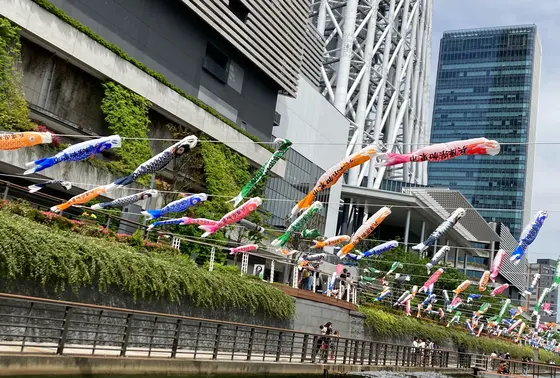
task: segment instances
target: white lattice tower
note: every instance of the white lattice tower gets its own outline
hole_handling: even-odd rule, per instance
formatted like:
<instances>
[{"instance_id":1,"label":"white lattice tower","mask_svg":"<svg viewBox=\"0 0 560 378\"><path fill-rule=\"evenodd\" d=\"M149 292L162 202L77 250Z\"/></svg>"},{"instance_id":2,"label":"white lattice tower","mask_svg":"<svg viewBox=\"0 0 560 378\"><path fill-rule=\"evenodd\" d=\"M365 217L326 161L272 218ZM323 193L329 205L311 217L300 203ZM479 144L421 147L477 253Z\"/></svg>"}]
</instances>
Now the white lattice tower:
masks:
<instances>
[{"instance_id":1,"label":"white lattice tower","mask_svg":"<svg viewBox=\"0 0 560 378\"><path fill-rule=\"evenodd\" d=\"M432 0L316 0L312 7L311 20L325 39L325 53L321 71L322 83L321 91L351 122L352 126L347 151L347 156L370 143L382 143L388 151L406 153L428 143L430 134L427 123L429 91L429 65L431 50L431 26ZM409 167L398 166L376 169L372 163L350 171L348 184L358 186L367 175L367 186L379 188L383 177L421 184L427 183L427 171L426 162Z\"/></svg>"},{"instance_id":2,"label":"white lattice tower","mask_svg":"<svg viewBox=\"0 0 560 378\"><path fill-rule=\"evenodd\" d=\"M292 277L292 287L294 288L298 288L298 281L299 275L298 266L296 265L297 266L293 266Z\"/></svg>"},{"instance_id":3,"label":"white lattice tower","mask_svg":"<svg viewBox=\"0 0 560 378\"><path fill-rule=\"evenodd\" d=\"M180 238L176 237L173 237L171 245L173 247L171 248L180 249L181 242Z\"/></svg>"},{"instance_id":4,"label":"white lattice tower","mask_svg":"<svg viewBox=\"0 0 560 378\"><path fill-rule=\"evenodd\" d=\"M215 247L212 247L211 250L209 264L209 271L213 271L214 267L215 257Z\"/></svg>"},{"instance_id":5,"label":"white lattice tower","mask_svg":"<svg viewBox=\"0 0 560 378\"><path fill-rule=\"evenodd\" d=\"M248 271L249 255L248 253L244 253L242 254L241 269L241 274L247 274Z\"/></svg>"},{"instance_id":6,"label":"white lattice tower","mask_svg":"<svg viewBox=\"0 0 560 378\"><path fill-rule=\"evenodd\" d=\"M275 260L271 260L270 271L270 273L269 282L272 283L274 282L274 274L275 264Z\"/></svg>"}]
</instances>

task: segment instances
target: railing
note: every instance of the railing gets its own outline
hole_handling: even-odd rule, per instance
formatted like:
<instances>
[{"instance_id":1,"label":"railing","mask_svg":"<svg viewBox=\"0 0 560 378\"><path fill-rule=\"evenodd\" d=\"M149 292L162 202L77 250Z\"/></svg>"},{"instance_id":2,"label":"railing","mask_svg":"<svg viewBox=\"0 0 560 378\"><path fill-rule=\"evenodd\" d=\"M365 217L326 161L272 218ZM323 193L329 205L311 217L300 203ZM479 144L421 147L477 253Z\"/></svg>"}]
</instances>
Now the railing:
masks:
<instances>
[{"instance_id":1,"label":"railing","mask_svg":"<svg viewBox=\"0 0 560 378\"><path fill-rule=\"evenodd\" d=\"M278 362L375 365L446 368L470 368L470 355L461 356L456 352L444 350L423 350L406 346L332 336L327 339L320 335L289 330L187 317L82 304L4 294L0 294L0 352L64 355L93 355L97 356L179 358L214 360L236 360Z\"/></svg>"},{"instance_id":2,"label":"railing","mask_svg":"<svg viewBox=\"0 0 560 378\"><path fill-rule=\"evenodd\" d=\"M492 360L481 354L461 354L454 351L435 349L420 349L409 346L332 336L325 340L324 336L290 330L132 310L4 294L0 294L0 353L27 353L47 355L86 355L124 357L184 358L210 360L263 361L273 363L320 363L333 364L468 369L486 370L490 374L495 371L502 360ZM557 377L558 366L508 360L510 374L521 374L526 364L529 377Z\"/></svg>"}]
</instances>

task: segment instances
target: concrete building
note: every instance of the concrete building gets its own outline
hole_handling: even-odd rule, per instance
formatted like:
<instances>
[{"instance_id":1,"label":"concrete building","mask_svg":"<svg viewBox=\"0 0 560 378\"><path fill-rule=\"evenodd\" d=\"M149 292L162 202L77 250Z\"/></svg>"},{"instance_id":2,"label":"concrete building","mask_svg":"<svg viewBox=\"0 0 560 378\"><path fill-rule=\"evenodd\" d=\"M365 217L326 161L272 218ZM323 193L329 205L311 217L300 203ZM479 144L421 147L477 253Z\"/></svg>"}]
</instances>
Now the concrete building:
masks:
<instances>
[{"instance_id":1,"label":"concrete building","mask_svg":"<svg viewBox=\"0 0 560 378\"><path fill-rule=\"evenodd\" d=\"M529 282L531 282L535 274L540 274L540 279L533 291L531 295L527 296L526 306L528 312L532 312L542 292L546 288L550 288L553 282L553 278L556 270L557 261L550 259L537 259L537 263L530 263L527 271L528 273ZM544 303L550 303L550 310L553 312L550 316L545 314L541 311L541 322L556 322L558 310L558 295L556 291L554 291L545 299Z\"/></svg>"},{"instance_id":2,"label":"concrete building","mask_svg":"<svg viewBox=\"0 0 560 378\"><path fill-rule=\"evenodd\" d=\"M536 25L528 25L452 31L445 32L441 41L431 136L431 143L438 143L454 140L484 137L504 143L499 156L465 156L440 164L429 164L429 184L459 190L480 212L486 220L505 224L517 239L528 219L531 203L537 113L541 58L541 45Z\"/></svg>"},{"instance_id":3,"label":"concrete building","mask_svg":"<svg viewBox=\"0 0 560 378\"><path fill-rule=\"evenodd\" d=\"M408 152L429 141L429 127L427 123L429 91L429 66L431 51L432 0L350 0L341 2L336 0L314 1L310 18L321 36L325 38L326 45L321 73L320 91L343 114L352 122L346 156L360 149L365 145L376 142L384 143L388 151ZM383 177L408 182L427 184L427 164L418 164L376 169L371 163L351 170L346 181L349 185L359 186L364 182L366 187L380 189Z\"/></svg>"},{"instance_id":4,"label":"concrete building","mask_svg":"<svg viewBox=\"0 0 560 378\"><path fill-rule=\"evenodd\" d=\"M276 109L279 95L295 98L299 80L307 80L317 86L324 42L308 24L309 5L307 1L290 4L281 2L264 5L259 2L234 0L224 4L209 1L197 2L176 0L163 2L152 0L98 2L94 0L83 1L53 0L52 4L91 30L101 39L165 77L177 88L209 105L248 133L267 143L273 139L273 126L280 121ZM150 138L171 138L165 124L173 122L194 131L202 131L211 137L223 142L250 160L256 166L268 160L270 152L153 77L31 0L9 0L0 8L0 14L21 27L24 89L33 119L62 134L107 135L108 131L100 107L103 96L102 82L112 80L143 96L151 102L150 119ZM116 178L79 162L63 169L53 168L37 178L62 178L76 183L106 184ZM0 155L3 172L21 173L24 163L39 157L29 155L30 151ZM278 162L271 172L274 177L283 177L289 158ZM76 184L70 193L59 193L61 197L73 195L89 188ZM153 141L151 149L156 152L162 148L161 143ZM347 128L341 127L339 138L346 139ZM124 195L119 190L111 196ZM24 181L19 179L18 184L29 185Z\"/></svg>"}]
</instances>

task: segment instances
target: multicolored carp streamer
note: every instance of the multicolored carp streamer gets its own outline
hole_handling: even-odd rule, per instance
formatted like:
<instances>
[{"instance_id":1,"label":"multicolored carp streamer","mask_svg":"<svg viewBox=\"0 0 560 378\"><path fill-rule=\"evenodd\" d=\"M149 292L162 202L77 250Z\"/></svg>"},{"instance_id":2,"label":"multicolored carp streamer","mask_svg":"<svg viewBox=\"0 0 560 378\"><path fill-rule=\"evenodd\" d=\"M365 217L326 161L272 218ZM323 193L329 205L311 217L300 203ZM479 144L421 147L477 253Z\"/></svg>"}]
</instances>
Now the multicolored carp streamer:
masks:
<instances>
[{"instance_id":1,"label":"multicolored carp streamer","mask_svg":"<svg viewBox=\"0 0 560 378\"><path fill-rule=\"evenodd\" d=\"M155 173L166 167L170 163L173 158L179 157L189 151L197 145L198 139L195 135L190 135L159 153L143 163L139 166L128 176L119 179L114 183L121 187L128 185L136 181L143 176L147 174Z\"/></svg>"},{"instance_id":2,"label":"multicolored carp streamer","mask_svg":"<svg viewBox=\"0 0 560 378\"><path fill-rule=\"evenodd\" d=\"M39 172L61 162L70 161L80 161L109 149L121 147L122 141L119 135L110 136L82 142L71 146L50 157L40 159L26 163L26 167L31 167L22 174L26 175Z\"/></svg>"},{"instance_id":3,"label":"multicolored carp streamer","mask_svg":"<svg viewBox=\"0 0 560 378\"><path fill-rule=\"evenodd\" d=\"M280 249L280 252L285 256L290 256L295 254L299 252L298 250L290 250Z\"/></svg>"},{"instance_id":4,"label":"multicolored carp streamer","mask_svg":"<svg viewBox=\"0 0 560 378\"><path fill-rule=\"evenodd\" d=\"M287 139L276 138L273 142L278 145L276 150L265 164L262 165L251 179L241 190L237 196L226 202L234 202L234 207L236 207L251 191L260 180L267 175L274 166L286 153L292 144L292 142Z\"/></svg>"},{"instance_id":5,"label":"multicolored carp streamer","mask_svg":"<svg viewBox=\"0 0 560 378\"><path fill-rule=\"evenodd\" d=\"M427 296L422 303L423 306L426 306L436 300L436 294L431 294Z\"/></svg>"},{"instance_id":6,"label":"multicolored carp streamer","mask_svg":"<svg viewBox=\"0 0 560 378\"><path fill-rule=\"evenodd\" d=\"M248 216L258 208L262 204L262 200L258 196L250 199L239 207L230 212L226 214L214 225L202 225L198 228L206 232L200 237L204 238L214 233L231 224L239 222L242 219Z\"/></svg>"},{"instance_id":7,"label":"multicolored carp streamer","mask_svg":"<svg viewBox=\"0 0 560 378\"><path fill-rule=\"evenodd\" d=\"M410 301L406 301L405 306L406 316L411 316L411 301L409 300Z\"/></svg>"},{"instance_id":8,"label":"multicolored carp streamer","mask_svg":"<svg viewBox=\"0 0 560 378\"><path fill-rule=\"evenodd\" d=\"M370 160L377 152L377 147L373 145L370 145L355 153L347 157L337 164L326 171L318 180L313 188L291 211L292 215L294 215L310 206L318 193L334 185L347 170L362 164Z\"/></svg>"},{"instance_id":9,"label":"multicolored carp streamer","mask_svg":"<svg viewBox=\"0 0 560 378\"><path fill-rule=\"evenodd\" d=\"M159 196L159 191L152 189L124 197L119 198L112 201L98 204L91 205L91 209L98 210L96 209L115 208L119 208L150 198L155 198Z\"/></svg>"},{"instance_id":10,"label":"multicolored carp streamer","mask_svg":"<svg viewBox=\"0 0 560 378\"><path fill-rule=\"evenodd\" d=\"M141 214L145 216L149 219L156 219L161 217L170 213L175 213L184 212L188 209L199 204L200 203L207 200L208 196L204 193L200 193L185 197L175 201L171 202L161 209L157 209L142 211Z\"/></svg>"},{"instance_id":11,"label":"multicolored carp streamer","mask_svg":"<svg viewBox=\"0 0 560 378\"><path fill-rule=\"evenodd\" d=\"M422 148L414 152L407 154L388 153L378 154L377 156L380 161L376 166L390 166L413 162L438 162L448 160L459 156L468 155L488 155L492 156L497 155L500 151L500 146L498 142L494 140L489 140L485 138L475 138L473 139L436 144Z\"/></svg>"},{"instance_id":12,"label":"multicolored carp streamer","mask_svg":"<svg viewBox=\"0 0 560 378\"><path fill-rule=\"evenodd\" d=\"M235 254L240 252L244 253L256 250L260 247L256 244L248 244L250 245L245 245L233 248L230 249L230 255Z\"/></svg>"},{"instance_id":13,"label":"multicolored carp streamer","mask_svg":"<svg viewBox=\"0 0 560 378\"><path fill-rule=\"evenodd\" d=\"M543 304L546 298L550 292L550 288L545 288L542 292L536 304L535 305L534 310L532 315L534 316L538 314L540 312L542 304Z\"/></svg>"},{"instance_id":14,"label":"multicolored carp streamer","mask_svg":"<svg viewBox=\"0 0 560 378\"><path fill-rule=\"evenodd\" d=\"M533 243L545 221L548 216L547 212L543 211L539 211L535 217L534 221L528 225L527 225L522 234L518 245L512 253L512 256L510 257L510 261L513 261L516 266L519 263L527 249L529 245Z\"/></svg>"},{"instance_id":15,"label":"multicolored carp streamer","mask_svg":"<svg viewBox=\"0 0 560 378\"><path fill-rule=\"evenodd\" d=\"M352 237L349 243L343 246L339 252L338 251L338 256L341 258L345 257L351 250L370 234L374 230L381 224L381 222L391 214L391 210L387 207L384 207L379 210L358 228Z\"/></svg>"},{"instance_id":16,"label":"multicolored carp streamer","mask_svg":"<svg viewBox=\"0 0 560 378\"><path fill-rule=\"evenodd\" d=\"M367 272L375 277L379 277L380 276L384 273L383 272L374 268L370 267L363 270L366 272Z\"/></svg>"},{"instance_id":17,"label":"multicolored carp streamer","mask_svg":"<svg viewBox=\"0 0 560 378\"><path fill-rule=\"evenodd\" d=\"M491 306L489 303L483 303L479 309L475 313L475 315L477 318L486 313Z\"/></svg>"},{"instance_id":18,"label":"multicolored carp streamer","mask_svg":"<svg viewBox=\"0 0 560 378\"><path fill-rule=\"evenodd\" d=\"M419 318L421 318L422 308L423 310L423 306L420 302L417 306L417 313L416 317Z\"/></svg>"},{"instance_id":19,"label":"multicolored carp streamer","mask_svg":"<svg viewBox=\"0 0 560 378\"><path fill-rule=\"evenodd\" d=\"M530 285L524 292L524 294L529 295L531 295L538 282L540 278L540 274L539 273L535 273L533 277L532 281ZM556 279L556 274L558 274L558 272L556 272L555 277ZM557 268L558 270L558 267Z\"/></svg>"},{"instance_id":20,"label":"multicolored carp streamer","mask_svg":"<svg viewBox=\"0 0 560 378\"><path fill-rule=\"evenodd\" d=\"M449 328L450 326L451 325L455 323L459 323L461 316L461 312L459 311L457 311L452 318L451 318L446 327Z\"/></svg>"},{"instance_id":21,"label":"multicolored carp streamer","mask_svg":"<svg viewBox=\"0 0 560 378\"><path fill-rule=\"evenodd\" d=\"M435 242L449 230L454 227L459 220L467 213L463 208L458 208L442 223L438 226L434 232L429 236L427 240L412 247L413 250L420 252L422 252L430 246Z\"/></svg>"},{"instance_id":22,"label":"multicolored carp streamer","mask_svg":"<svg viewBox=\"0 0 560 378\"><path fill-rule=\"evenodd\" d=\"M181 217L183 218L170 219L162 221L155 222L147 227L147 231L151 230L155 227L170 225L189 225L193 224L200 225L213 225L217 224L217 221L203 218L197 218Z\"/></svg>"},{"instance_id":23,"label":"multicolored carp streamer","mask_svg":"<svg viewBox=\"0 0 560 378\"><path fill-rule=\"evenodd\" d=\"M396 307L402 304L401 302L410 294L410 291L407 290L394 302L393 307Z\"/></svg>"},{"instance_id":24,"label":"multicolored carp streamer","mask_svg":"<svg viewBox=\"0 0 560 378\"><path fill-rule=\"evenodd\" d=\"M480 326L476 336L479 337L480 337L481 334L484 328L484 324L483 322Z\"/></svg>"},{"instance_id":25,"label":"multicolored carp streamer","mask_svg":"<svg viewBox=\"0 0 560 378\"><path fill-rule=\"evenodd\" d=\"M238 222L237 223L250 231L261 233L264 233L265 229L263 227L256 224L252 222L245 219L242 219Z\"/></svg>"},{"instance_id":26,"label":"multicolored carp streamer","mask_svg":"<svg viewBox=\"0 0 560 378\"><path fill-rule=\"evenodd\" d=\"M320 261L325 259L326 258L326 254L324 253L317 253L319 254L315 254L309 255L310 254L305 254L301 257L300 257L298 261L300 262L307 261Z\"/></svg>"},{"instance_id":27,"label":"multicolored carp streamer","mask_svg":"<svg viewBox=\"0 0 560 378\"><path fill-rule=\"evenodd\" d=\"M522 335L526 327L526 323L524 322L522 322L520 326L516 340L516 342L519 342Z\"/></svg>"},{"instance_id":28,"label":"multicolored carp streamer","mask_svg":"<svg viewBox=\"0 0 560 378\"><path fill-rule=\"evenodd\" d=\"M306 223L319 211L323 208L322 202L316 201L303 213L291 223L286 232L275 240L271 242L271 245L277 247L283 247L287 243L289 239L293 234L297 232L301 232Z\"/></svg>"},{"instance_id":29,"label":"multicolored carp streamer","mask_svg":"<svg viewBox=\"0 0 560 378\"><path fill-rule=\"evenodd\" d=\"M314 241L315 245L310 248L314 249L323 248L323 247L332 246L342 243L346 242L350 240L350 236L344 235L339 235L341 236L337 236L326 239L322 241Z\"/></svg>"},{"instance_id":30,"label":"multicolored carp streamer","mask_svg":"<svg viewBox=\"0 0 560 378\"><path fill-rule=\"evenodd\" d=\"M359 253L358 255L347 254L347 257L349 257L355 260L359 260L363 258L367 258L373 256L379 255L385 252L395 248L398 246L398 242L394 240L393 241L389 241L375 247L363 253Z\"/></svg>"},{"instance_id":31,"label":"multicolored carp streamer","mask_svg":"<svg viewBox=\"0 0 560 378\"><path fill-rule=\"evenodd\" d=\"M506 283L506 284L501 285L493 290L490 294L490 296L494 296L502 294L503 292L509 288L509 284Z\"/></svg>"},{"instance_id":32,"label":"multicolored carp streamer","mask_svg":"<svg viewBox=\"0 0 560 378\"><path fill-rule=\"evenodd\" d=\"M514 319L518 316L520 316L525 310L522 306L518 306L517 308L510 310L511 318Z\"/></svg>"},{"instance_id":33,"label":"multicolored carp streamer","mask_svg":"<svg viewBox=\"0 0 560 378\"><path fill-rule=\"evenodd\" d=\"M431 268L436 265L443 259L446 253L450 250L450 246L443 246L436 252L430 261L426 265L428 275L429 273L430 275Z\"/></svg>"},{"instance_id":34,"label":"multicolored carp streamer","mask_svg":"<svg viewBox=\"0 0 560 378\"><path fill-rule=\"evenodd\" d=\"M22 132L20 133L12 133L0 134L0 150L14 150L26 147L29 147L40 144L48 144L52 143L52 137L51 133L47 132Z\"/></svg>"},{"instance_id":35,"label":"multicolored carp streamer","mask_svg":"<svg viewBox=\"0 0 560 378\"><path fill-rule=\"evenodd\" d=\"M489 319L488 322L494 324L491 326L495 326L501 323L504 315L506 312L511 302L511 299L507 298L504 302L497 316L495 316Z\"/></svg>"},{"instance_id":36,"label":"multicolored carp streamer","mask_svg":"<svg viewBox=\"0 0 560 378\"><path fill-rule=\"evenodd\" d=\"M471 335L475 335L473 326L472 325L470 320L468 319L466 319L466 323L465 321L466 326L469 331Z\"/></svg>"},{"instance_id":37,"label":"multicolored carp streamer","mask_svg":"<svg viewBox=\"0 0 560 378\"><path fill-rule=\"evenodd\" d=\"M376 301L381 301L386 297L391 294L391 292L388 287L385 287L383 290L375 300Z\"/></svg>"},{"instance_id":38,"label":"multicolored carp streamer","mask_svg":"<svg viewBox=\"0 0 560 378\"><path fill-rule=\"evenodd\" d=\"M444 300L444 307L447 308L448 308L449 304L450 304L450 300L449 295L447 290L443 290L442 292Z\"/></svg>"},{"instance_id":39,"label":"multicolored carp streamer","mask_svg":"<svg viewBox=\"0 0 560 378\"><path fill-rule=\"evenodd\" d=\"M107 184L109 185L100 186L95 188L73 197L65 203L51 207L49 210L55 213L59 213L67 209L72 206L77 205L84 204L100 195L105 194L116 188L116 184Z\"/></svg>"},{"instance_id":40,"label":"multicolored carp streamer","mask_svg":"<svg viewBox=\"0 0 560 378\"><path fill-rule=\"evenodd\" d=\"M309 239L312 239L317 238L321 236L321 233L316 229L314 229L310 230L306 229L301 232L302 237Z\"/></svg>"},{"instance_id":41,"label":"multicolored carp streamer","mask_svg":"<svg viewBox=\"0 0 560 378\"><path fill-rule=\"evenodd\" d=\"M31 185L28 186L29 192L30 193L34 193L48 186L48 185L52 185L57 184L61 186L66 190L70 190L72 188L72 184L70 182L62 180L50 180L45 182Z\"/></svg>"},{"instance_id":42,"label":"multicolored carp streamer","mask_svg":"<svg viewBox=\"0 0 560 378\"><path fill-rule=\"evenodd\" d=\"M480 292L484 292L485 291L489 281L490 277L490 271L484 271L479 281L479 290Z\"/></svg>"},{"instance_id":43,"label":"multicolored carp streamer","mask_svg":"<svg viewBox=\"0 0 560 378\"><path fill-rule=\"evenodd\" d=\"M496 254L496 255L493 262L491 271L490 278L494 283L498 275L504 260L506 254L506 250L500 249Z\"/></svg>"},{"instance_id":44,"label":"multicolored carp streamer","mask_svg":"<svg viewBox=\"0 0 560 378\"><path fill-rule=\"evenodd\" d=\"M448 312L451 312L455 310L462 304L463 304L463 300L459 297L457 296L455 297L454 297L452 301L448 308Z\"/></svg>"},{"instance_id":45,"label":"multicolored carp streamer","mask_svg":"<svg viewBox=\"0 0 560 378\"><path fill-rule=\"evenodd\" d=\"M510 333L522 323L522 319L520 319L518 320L511 325L507 330L508 333Z\"/></svg>"},{"instance_id":46,"label":"multicolored carp streamer","mask_svg":"<svg viewBox=\"0 0 560 378\"><path fill-rule=\"evenodd\" d=\"M453 291L455 294L457 296L464 292L470 285L470 281L468 280L466 280L463 282L455 289Z\"/></svg>"},{"instance_id":47,"label":"multicolored carp streamer","mask_svg":"<svg viewBox=\"0 0 560 378\"><path fill-rule=\"evenodd\" d=\"M467 303L471 303L474 300L476 300L480 299L482 295L480 294L469 294L467 298Z\"/></svg>"},{"instance_id":48,"label":"multicolored carp streamer","mask_svg":"<svg viewBox=\"0 0 560 378\"><path fill-rule=\"evenodd\" d=\"M444 272L445 271L441 268L439 268L436 272L435 271L429 279L428 277L428 279L420 289L419 292L421 292L421 293L428 290L428 287L436 282Z\"/></svg>"},{"instance_id":49,"label":"multicolored carp streamer","mask_svg":"<svg viewBox=\"0 0 560 378\"><path fill-rule=\"evenodd\" d=\"M403 264L399 262L393 262L390 269L388 271L384 276L383 279L384 280L391 274L398 269L402 269L403 268Z\"/></svg>"}]
</instances>

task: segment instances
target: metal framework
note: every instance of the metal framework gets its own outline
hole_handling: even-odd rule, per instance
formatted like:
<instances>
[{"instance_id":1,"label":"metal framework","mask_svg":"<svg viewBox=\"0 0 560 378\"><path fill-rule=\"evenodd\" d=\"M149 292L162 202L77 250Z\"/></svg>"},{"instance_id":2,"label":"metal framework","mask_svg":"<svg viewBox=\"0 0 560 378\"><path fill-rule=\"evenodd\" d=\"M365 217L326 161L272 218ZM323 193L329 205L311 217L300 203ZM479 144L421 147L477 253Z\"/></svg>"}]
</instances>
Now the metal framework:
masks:
<instances>
[{"instance_id":1,"label":"metal framework","mask_svg":"<svg viewBox=\"0 0 560 378\"><path fill-rule=\"evenodd\" d=\"M431 52L432 0L316 0L312 6L310 18L320 34L325 38L325 51L321 74L322 78L320 91L330 102L350 120L353 125L348 143L347 156L372 143L382 143L388 151L403 153L412 151L429 142L431 128L427 125L429 94L429 67ZM350 171L348 181L350 185L361 186L363 178L367 176L367 187L379 189L383 177L418 184L427 184L427 163L377 169L372 163Z\"/></svg>"}]
</instances>

